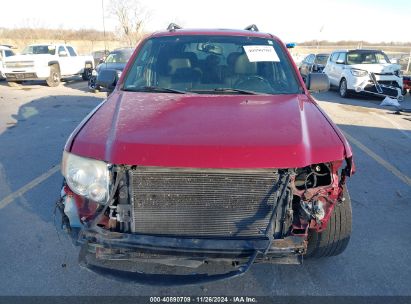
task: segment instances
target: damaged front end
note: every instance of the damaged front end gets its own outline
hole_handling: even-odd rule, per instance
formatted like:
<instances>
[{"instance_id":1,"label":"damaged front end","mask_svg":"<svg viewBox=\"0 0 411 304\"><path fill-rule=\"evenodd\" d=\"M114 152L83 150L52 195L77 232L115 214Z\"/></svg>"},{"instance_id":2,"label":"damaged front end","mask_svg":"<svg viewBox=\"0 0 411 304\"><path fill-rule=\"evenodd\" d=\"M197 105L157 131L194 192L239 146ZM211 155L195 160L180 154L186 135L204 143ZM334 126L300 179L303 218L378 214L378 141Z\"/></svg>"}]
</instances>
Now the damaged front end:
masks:
<instances>
[{"instance_id":1,"label":"damaged front end","mask_svg":"<svg viewBox=\"0 0 411 304\"><path fill-rule=\"evenodd\" d=\"M77 161L66 156L63 162L63 174L66 180L57 207L61 211L63 224L81 247L80 264L97 273L146 284L191 284L242 275L255 263L301 264L307 249L309 231L320 232L325 229L335 206L343 200L343 190L346 176L351 174L351 159L347 159L347 166L342 169L343 161L310 165L304 168L247 170L172 168L128 166L106 166L107 172L101 164L95 164L101 169L86 169L94 173L94 178L85 178L83 171L76 169ZM104 191L105 177L110 179Z\"/></svg>"},{"instance_id":2,"label":"damaged front end","mask_svg":"<svg viewBox=\"0 0 411 304\"><path fill-rule=\"evenodd\" d=\"M394 72L391 71L387 72L381 71L383 72L376 73L358 69L351 69L351 73L355 76L358 77L353 85L355 92L360 93L365 93L380 97L387 97L394 98L400 101L404 100L403 99L403 82L398 70Z\"/></svg>"}]
</instances>

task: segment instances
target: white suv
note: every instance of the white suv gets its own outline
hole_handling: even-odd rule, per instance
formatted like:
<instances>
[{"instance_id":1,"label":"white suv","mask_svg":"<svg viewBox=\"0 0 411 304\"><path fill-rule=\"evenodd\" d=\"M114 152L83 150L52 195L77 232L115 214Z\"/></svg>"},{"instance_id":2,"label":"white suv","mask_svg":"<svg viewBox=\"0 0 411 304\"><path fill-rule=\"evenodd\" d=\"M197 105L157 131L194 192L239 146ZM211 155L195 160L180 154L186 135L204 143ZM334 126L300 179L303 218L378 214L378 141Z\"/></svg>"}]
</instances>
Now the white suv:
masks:
<instances>
[{"instance_id":1,"label":"white suv","mask_svg":"<svg viewBox=\"0 0 411 304\"><path fill-rule=\"evenodd\" d=\"M387 96L399 99L402 99L403 80L400 71L400 66L396 64L392 64L384 52L376 50L357 49L359 50L344 50L334 51L329 58L323 72L328 75L331 86L338 87L339 91L341 97L349 97L350 93L354 92L371 94L383 97Z\"/></svg>"},{"instance_id":2,"label":"white suv","mask_svg":"<svg viewBox=\"0 0 411 304\"><path fill-rule=\"evenodd\" d=\"M11 50L9 46L4 45L0 45L0 79L2 79L6 78L4 71L4 59L7 57L13 56L15 55L13 51Z\"/></svg>"}]
</instances>

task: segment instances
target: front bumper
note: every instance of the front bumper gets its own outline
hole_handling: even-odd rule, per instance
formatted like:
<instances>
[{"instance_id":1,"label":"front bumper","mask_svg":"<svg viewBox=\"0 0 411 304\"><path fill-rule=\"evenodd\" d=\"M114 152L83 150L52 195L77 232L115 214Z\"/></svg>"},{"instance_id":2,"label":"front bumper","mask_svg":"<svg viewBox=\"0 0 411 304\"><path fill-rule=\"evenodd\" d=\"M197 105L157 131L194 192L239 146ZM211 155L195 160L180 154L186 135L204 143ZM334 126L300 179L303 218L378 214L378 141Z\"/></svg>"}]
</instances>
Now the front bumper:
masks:
<instances>
[{"instance_id":1,"label":"front bumper","mask_svg":"<svg viewBox=\"0 0 411 304\"><path fill-rule=\"evenodd\" d=\"M45 80L49 77L50 73L50 69L47 65L46 67L36 68L32 67L26 68L7 68L5 71L5 75L8 81L13 81L34 80Z\"/></svg>"},{"instance_id":2,"label":"front bumper","mask_svg":"<svg viewBox=\"0 0 411 304\"><path fill-rule=\"evenodd\" d=\"M168 285L201 283L238 276L243 274L255 263L296 264L301 264L303 255L306 251L306 242L303 236L291 236L280 239L270 240L266 238L230 238L220 239L140 235L111 232L98 227L81 230L78 240L82 246L80 257L80 265L96 273L122 280L138 282L138 283Z\"/></svg>"},{"instance_id":3,"label":"front bumper","mask_svg":"<svg viewBox=\"0 0 411 304\"><path fill-rule=\"evenodd\" d=\"M289 264L301 264L303 255L307 249L306 235L291 236L285 233L274 238L274 223L281 219L286 220L276 207L271 209L267 228L259 234L251 236L227 236L199 235L193 236L189 234L182 235L177 233L165 235L160 233L156 234L141 233L119 232L110 231L110 222L102 224L102 219L106 213L108 205L95 208L88 200L86 205L82 204L82 217L78 216L77 206L68 188L63 185L62 196L56 207L61 211L63 225L69 230L74 227L79 231L78 235L71 233L77 244L81 244L80 265L100 274L134 282L166 285L175 284L190 284L227 278L242 275L256 262ZM289 173L281 173L277 181L278 191L277 202L273 206L278 206L279 202L288 202L288 186L290 179ZM116 185L120 180L122 176L117 176Z\"/></svg>"},{"instance_id":4,"label":"front bumper","mask_svg":"<svg viewBox=\"0 0 411 304\"><path fill-rule=\"evenodd\" d=\"M369 73L369 74L363 77L354 77L349 80L347 84L349 89L358 93L363 93L383 97L401 98L402 94L402 78L392 75L377 75L373 73Z\"/></svg>"},{"instance_id":5,"label":"front bumper","mask_svg":"<svg viewBox=\"0 0 411 304\"><path fill-rule=\"evenodd\" d=\"M36 73L7 73L5 74L7 81L16 81L31 80L35 80L39 79Z\"/></svg>"}]
</instances>

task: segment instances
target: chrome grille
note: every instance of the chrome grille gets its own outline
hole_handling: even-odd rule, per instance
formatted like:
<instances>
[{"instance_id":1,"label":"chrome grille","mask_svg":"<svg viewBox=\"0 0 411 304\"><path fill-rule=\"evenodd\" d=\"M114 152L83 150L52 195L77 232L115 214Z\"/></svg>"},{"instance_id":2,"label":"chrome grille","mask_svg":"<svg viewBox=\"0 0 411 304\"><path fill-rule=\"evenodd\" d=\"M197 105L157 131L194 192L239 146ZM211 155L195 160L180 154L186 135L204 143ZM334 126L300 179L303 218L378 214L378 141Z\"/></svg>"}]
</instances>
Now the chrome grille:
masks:
<instances>
[{"instance_id":1,"label":"chrome grille","mask_svg":"<svg viewBox=\"0 0 411 304\"><path fill-rule=\"evenodd\" d=\"M210 236L259 236L267 227L271 211L276 201L278 178L278 173L274 170L253 171L249 170L225 170L209 169L205 170L193 169L144 167L140 167L130 171L130 189L133 207L133 220L132 229L133 233L171 235Z\"/></svg>"},{"instance_id":2,"label":"chrome grille","mask_svg":"<svg viewBox=\"0 0 411 304\"><path fill-rule=\"evenodd\" d=\"M34 66L34 62L32 61L9 61L5 63L5 64L7 68L19 68L32 67Z\"/></svg>"}]
</instances>

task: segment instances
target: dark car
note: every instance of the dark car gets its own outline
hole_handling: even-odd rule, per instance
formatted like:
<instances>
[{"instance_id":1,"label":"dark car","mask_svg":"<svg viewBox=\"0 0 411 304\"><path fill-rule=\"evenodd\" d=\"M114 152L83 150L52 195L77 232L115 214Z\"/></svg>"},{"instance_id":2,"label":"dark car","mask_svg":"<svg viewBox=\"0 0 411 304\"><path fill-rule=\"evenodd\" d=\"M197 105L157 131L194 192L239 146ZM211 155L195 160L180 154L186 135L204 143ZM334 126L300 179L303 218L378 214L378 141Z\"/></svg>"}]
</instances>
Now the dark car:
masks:
<instances>
[{"instance_id":1,"label":"dark car","mask_svg":"<svg viewBox=\"0 0 411 304\"><path fill-rule=\"evenodd\" d=\"M92 55L94 59L94 66L96 66L103 62L110 53L110 51L108 50L100 50L92 52Z\"/></svg>"},{"instance_id":2,"label":"dark car","mask_svg":"<svg viewBox=\"0 0 411 304\"><path fill-rule=\"evenodd\" d=\"M101 71L109 69L117 71L118 79L125 66L132 54L135 48L120 48L122 49L117 49L109 53L106 59L98 65L97 65L95 70L93 71L92 76L88 82L88 88L93 91L97 91L101 88L96 84L96 80L98 75Z\"/></svg>"},{"instance_id":3,"label":"dark car","mask_svg":"<svg viewBox=\"0 0 411 304\"><path fill-rule=\"evenodd\" d=\"M63 223L81 247L79 260L81 265L95 272L137 282L165 284L192 283L226 278L243 274L256 262L267 263L300 264L303 257L318 257L338 255L347 247L351 231L351 204L345 180L354 172L351 149L343 134L313 99L308 90L325 91L330 87L327 75L320 73L310 73L305 86L285 45L274 35L258 32L255 26L240 30L187 30L171 25L167 31L152 34L141 41L118 81L116 70L103 70L99 78L102 85L113 90L110 96L85 118L68 139L63 153L62 170L64 180L61 198L57 203Z\"/></svg>"},{"instance_id":4,"label":"dark car","mask_svg":"<svg viewBox=\"0 0 411 304\"><path fill-rule=\"evenodd\" d=\"M314 72L321 73L323 70L327 62L329 55L330 54L311 54L307 56L306 56L300 65L299 70L303 79L305 80L309 74Z\"/></svg>"},{"instance_id":5,"label":"dark car","mask_svg":"<svg viewBox=\"0 0 411 304\"><path fill-rule=\"evenodd\" d=\"M411 94L411 76L403 76L403 90L402 94L405 95L406 95L407 91Z\"/></svg>"}]
</instances>

